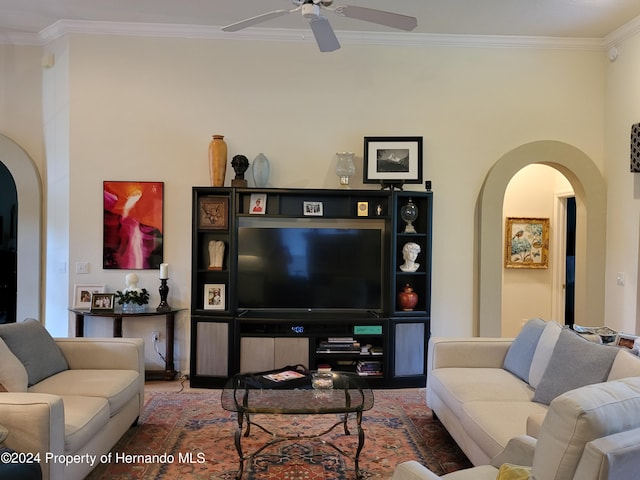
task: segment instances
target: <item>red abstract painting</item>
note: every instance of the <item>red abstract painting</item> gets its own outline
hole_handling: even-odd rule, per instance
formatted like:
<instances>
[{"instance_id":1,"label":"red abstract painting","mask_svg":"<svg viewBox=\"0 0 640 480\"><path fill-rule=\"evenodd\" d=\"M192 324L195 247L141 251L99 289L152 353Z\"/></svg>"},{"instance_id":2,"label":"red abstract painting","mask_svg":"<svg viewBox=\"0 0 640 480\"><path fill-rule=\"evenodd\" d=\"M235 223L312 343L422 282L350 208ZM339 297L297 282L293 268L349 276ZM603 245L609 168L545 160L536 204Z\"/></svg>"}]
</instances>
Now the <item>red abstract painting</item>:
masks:
<instances>
[{"instance_id":1,"label":"red abstract painting","mask_svg":"<svg viewBox=\"0 0 640 480\"><path fill-rule=\"evenodd\" d=\"M163 182L149 182L105 181L103 189L104 205L103 262L103 269L157 269L163 260Z\"/></svg>"}]
</instances>

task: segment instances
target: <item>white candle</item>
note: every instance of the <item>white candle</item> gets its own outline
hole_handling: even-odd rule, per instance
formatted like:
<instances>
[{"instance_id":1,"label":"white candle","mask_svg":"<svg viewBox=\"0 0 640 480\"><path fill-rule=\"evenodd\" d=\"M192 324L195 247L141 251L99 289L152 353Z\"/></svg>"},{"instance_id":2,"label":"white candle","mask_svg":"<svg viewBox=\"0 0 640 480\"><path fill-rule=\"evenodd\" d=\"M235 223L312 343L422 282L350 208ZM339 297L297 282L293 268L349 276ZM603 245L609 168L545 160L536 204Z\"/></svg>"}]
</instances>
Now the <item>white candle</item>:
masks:
<instances>
[{"instance_id":1,"label":"white candle","mask_svg":"<svg viewBox=\"0 0 640 480\"><path fill-rule=\"evenodd\" d=\"M160 264L160 274L159 278L162 279L168 279L168 265L167 263L164 263Z\"/></svg>"}]
</instances>

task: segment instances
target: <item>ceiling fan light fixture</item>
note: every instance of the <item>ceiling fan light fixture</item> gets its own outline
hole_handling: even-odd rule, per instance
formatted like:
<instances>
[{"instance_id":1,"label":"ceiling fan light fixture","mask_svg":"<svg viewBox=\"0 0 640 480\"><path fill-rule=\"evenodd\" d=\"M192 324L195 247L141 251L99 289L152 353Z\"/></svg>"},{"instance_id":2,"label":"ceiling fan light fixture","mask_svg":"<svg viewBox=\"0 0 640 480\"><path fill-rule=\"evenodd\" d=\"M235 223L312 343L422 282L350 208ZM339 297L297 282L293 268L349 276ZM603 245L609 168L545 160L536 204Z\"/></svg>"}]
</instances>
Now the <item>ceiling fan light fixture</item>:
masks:
<instances>
[{"instance_id":1,"label":"ceiling fan light fixture","mask_svg":"<svg viewBox=\"0 0 640 480\"><path fill-rule=\"evenodd\" d=\"M319 17L320 13L320 7L315 4L311 4L307 3L309 4L303 4L302 7L302 15L304 18L311 19Z\"/></svg>"}]
</instances>

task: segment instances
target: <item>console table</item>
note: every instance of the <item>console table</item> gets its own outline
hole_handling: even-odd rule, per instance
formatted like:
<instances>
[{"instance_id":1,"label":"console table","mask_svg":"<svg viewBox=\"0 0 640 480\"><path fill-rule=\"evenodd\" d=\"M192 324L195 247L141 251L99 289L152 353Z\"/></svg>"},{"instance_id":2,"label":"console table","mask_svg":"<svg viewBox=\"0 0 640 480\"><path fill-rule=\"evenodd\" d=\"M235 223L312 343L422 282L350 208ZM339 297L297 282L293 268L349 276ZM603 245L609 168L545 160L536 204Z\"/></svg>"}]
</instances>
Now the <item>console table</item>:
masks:
<instances>
[{"instance_id":1,"label":"console table","mask_svg":"<svg viewBox=\"0 0 640 480\"><path fill-rule=\"evenodd\" d=\"M122 337L122 324L123 318L153 316L165 316L166 320L165 332L166 340L165 370L149 370L145 371L145 378L149 380L157 379L168 380L173 380L176 375L174 364L174 336L175 314L180 311L185 310L184 308L174 308L164 311L159 311L149 308L142 312L130 313L126 313L119 309L112 311L98 311L94 312L84 309L71 308L69 310L75 314L75 333L76 337L84 337L84 325L85 317L101 317L113 319L113 337Z\"/></svg>"}]
</instances>

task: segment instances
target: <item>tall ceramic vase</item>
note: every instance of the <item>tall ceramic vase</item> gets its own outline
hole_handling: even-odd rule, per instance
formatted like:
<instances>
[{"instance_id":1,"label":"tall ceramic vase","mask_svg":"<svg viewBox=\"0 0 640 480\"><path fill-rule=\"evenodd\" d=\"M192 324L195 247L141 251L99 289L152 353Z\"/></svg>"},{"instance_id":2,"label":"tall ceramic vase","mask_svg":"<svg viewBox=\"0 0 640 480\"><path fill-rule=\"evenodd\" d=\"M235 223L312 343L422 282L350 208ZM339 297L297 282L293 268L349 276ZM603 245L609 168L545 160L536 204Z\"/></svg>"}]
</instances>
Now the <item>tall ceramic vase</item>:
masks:
<instances>
[{"instance_id":1,"label":"tall ceramic vase","mask_svg":"<svg viewBox=\"0 0 640 480\"><path fill-rule=\"evenodd\" d=\"M211 186L218 187L224 186L225 177L227 165L227 146L223 135L213 135L213 139L210 141L208 150L209 154L209 158L210 178Z\"/></svg>"}]
</instances>

